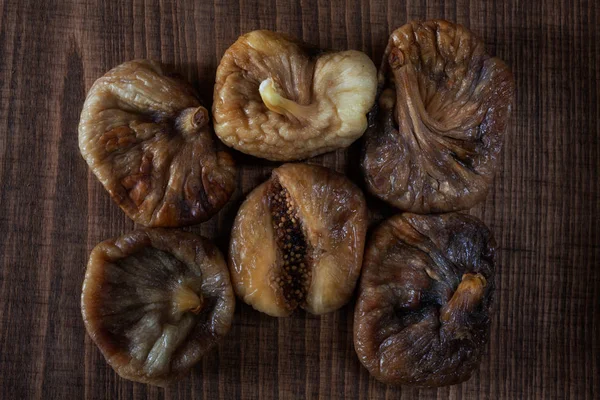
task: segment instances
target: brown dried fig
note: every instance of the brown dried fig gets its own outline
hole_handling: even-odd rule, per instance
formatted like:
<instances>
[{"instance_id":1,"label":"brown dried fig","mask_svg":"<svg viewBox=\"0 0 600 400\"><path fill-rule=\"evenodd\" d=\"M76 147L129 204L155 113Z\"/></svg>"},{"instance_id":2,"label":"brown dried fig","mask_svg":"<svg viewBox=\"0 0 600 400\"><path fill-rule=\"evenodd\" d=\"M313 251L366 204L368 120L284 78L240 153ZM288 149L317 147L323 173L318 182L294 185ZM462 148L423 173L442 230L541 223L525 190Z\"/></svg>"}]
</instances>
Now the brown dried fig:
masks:
<instances>
[{"instance_id":1,"label":"brown dried fig","mask_svg":"<svg viewBox=\"0 0 600 400\"><path fill-rule=\"evenodd\" d=\"M217 248L208 240L189 233L162 229L148 229L136 231L98 244L91 253L83 286L81 307L86 329L109 363L122 378L163 386L187 373L214 344L229 331L233 316L235 301L225 260Z\"/></svg>"},{"instance_id":2,"label":"brown dried fig","mask_svg":"<svg viewBox=\"0 0 600 400\"><path fill-rule=\"evenodd\" d=\"M229 265L232 281L236 294L256 309L273 316L288 316L299 306L312 314L321 314L333 311L347 303L355 287L360 271L367 225L367 210L362 192L344 176L328 168L303 164L286 164L273 171L270 179L251 192L241 207L235 220L230 243Z\"/></svg>"},{"instance_id":3,"label":"brown dried fig","mask_svg":"<svg viewBox=\"0 0 600 400\"><path fill-rule=\"evenodd\" d=\"M510 70L501 60L486 53L482 42L463 26L440 20L412 22L394 31L390 37L379 73L379 98L372 122L365 135L362 166L369 191L400 209L419 213L444 212L469 208L484 200L495 173L512 102L514 83Z\"/></svg>"},{"instance_id":4,"label":"brown dried fig","mask_svg":"<svg viewBox=\"0 0 600 400\"><path fill-rule=\"evenodd\" d=\"M137 60L121 64L96 81L88 93L81 116L79 127L79 144L81 153L93 172L102 183L113 199L132 220L145 226L175 227L203 222L219 211L228 200L235 187L235 169L232 158L224 152L217 152L209 126L209 113L200 103L191 87L182 81L166 74L159 63L146 60Z\"/></svg>"},{"instance_id":5,"label":"brown dried fig","mask_svg":"<svg viewBox=\"0 0 600 400\"><path fill-rule=\"evenodd\" d=\"M217 70L213 108L215 132L225 144L251 155L271 160L286 161L302 159L348 146L362 135L367 127L366 115L373 105L377 86L376 68L368 56L359 51L321 52L283 34L262 30L248 33L240 37L225 53Z\"/></svg>"},{"instance_id":6,"label":"brown dried fig","mask_svg":"<svg viewBox=\"0 0 600 400\"><path fill-rule=\"evenodd\" d=\"M390 218L378 227L367 245L354 320L354 336L355 348L361 362L375 378L385 383L429 387L457 384L470 378L472 371L478 367L481 354L488 340L492 297L494 289L494 261L495 244L490 232L484 224L474 217L457 213L426 216L406 213Z\"/></svg>"}]
</instances>

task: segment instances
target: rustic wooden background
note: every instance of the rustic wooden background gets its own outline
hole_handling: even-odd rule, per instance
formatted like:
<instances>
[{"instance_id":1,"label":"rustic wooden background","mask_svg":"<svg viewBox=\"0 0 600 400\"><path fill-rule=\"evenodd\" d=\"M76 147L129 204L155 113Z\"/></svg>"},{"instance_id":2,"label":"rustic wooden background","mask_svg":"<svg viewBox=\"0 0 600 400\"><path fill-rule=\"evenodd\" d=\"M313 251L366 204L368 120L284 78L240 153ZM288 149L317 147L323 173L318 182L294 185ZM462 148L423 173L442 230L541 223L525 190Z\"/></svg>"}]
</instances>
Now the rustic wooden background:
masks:
<instances>
[{"instance_id":1,"label":"rustic wooden background","mask_svg":"<svg viewBox=\"0 0 600 400\"><path fill-rule=\"evenodd\" d=\"M0 399L114 399L359 398L364 399L431 398L600 399L600 223L599 154L600 6L597 1L460 1L456 4L439 1L336 1L318 0L257 2L246 0L220 2L49 0L0 0ZM352 342L353 302L338 312L318 318L300 312L288 319L269 318L238 302L232 333L184 380L167 390L131 383L116 377L86 334L80 315L80 292L87 256L95 243L133 229L133 223L115 206L79 156L76 127L86 91L107 69L132 58L148 57L172 64L201 90L207 103L211 102L214 73L222 53L242 33L259 28L280 30L327 48L364 50L378 65L389 33L410 19L444 17L466 25L484 39L490 52L503 58L513 69L518 90L499 175L486 203L472 210L492 228L499 244L496 307L490 341L479 372L461 386L429 390L389 387L372 380L355 355ZM234 153L240 165L239 188L230 204L216 217L194 230L214 239L225 250L232 220L243 196L266 177L274 165ZM356 176L357 144L351 148L313 160ZM377 202L370 202L375 215L383 215Z\"/></svg>"}]
</instances>

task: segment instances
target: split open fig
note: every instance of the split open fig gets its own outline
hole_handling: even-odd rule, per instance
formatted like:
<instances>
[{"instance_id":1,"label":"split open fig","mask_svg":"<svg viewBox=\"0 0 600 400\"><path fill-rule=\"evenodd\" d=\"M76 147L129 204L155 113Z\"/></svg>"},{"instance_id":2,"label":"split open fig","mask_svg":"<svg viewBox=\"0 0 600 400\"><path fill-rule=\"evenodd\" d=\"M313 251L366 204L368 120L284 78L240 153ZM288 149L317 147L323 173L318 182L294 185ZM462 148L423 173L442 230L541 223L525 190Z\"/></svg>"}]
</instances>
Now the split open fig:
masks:
<instances>
[{"instance_id":1,"label":"split open fig","mask_svg":"<svg viewBox=\"0 0 600 400\"><path fill-rule=\"evenodd\" d=\"M256 309L273 316L287 316L300 307L313 314L327 313L342 307L350 299L360 273L367 225L367 210L362 191L343 175L324 167L302 164L285 164L273 171L270 179L253 190L241 206L235 220L230 243L229 265L233 284L237 295Z\"/></svg>"}]
</instances>

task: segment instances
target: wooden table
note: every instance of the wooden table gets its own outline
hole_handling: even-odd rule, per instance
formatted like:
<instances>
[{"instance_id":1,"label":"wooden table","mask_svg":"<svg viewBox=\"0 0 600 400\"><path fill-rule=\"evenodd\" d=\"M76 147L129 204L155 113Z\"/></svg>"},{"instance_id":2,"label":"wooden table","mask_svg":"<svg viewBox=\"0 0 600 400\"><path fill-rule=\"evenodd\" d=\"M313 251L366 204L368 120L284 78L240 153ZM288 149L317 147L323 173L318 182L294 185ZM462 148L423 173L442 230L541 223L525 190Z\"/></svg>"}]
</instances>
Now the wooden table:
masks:
<instances>
[{"instance_id":1,"label":"wooden table","mask_svg":"<svg viewBox=\"0 0 600 400\"><path fill-rule=\"evenodd\" d=\"M0 399L114 399L357 398L366 399L430 398L600 399L600 234L599 141L600 89L600 4L595 1L460 1L455 5L437 1L266 1L259 4L249 0L219 2L135 1L76 1L0 0ZM215 69L223 52L242 33L259 28L279 30L327 48L364 50L378 65L389 33L410 19L443 17L466 25L483 38L490 53L500 56L512 67L517 85L516 100L502 157L502 168L485 203L471 210L491 227L499 244L496 304L490 341L479 372L463 385L429 390L389 387L372 380L359 363L352 344L353 303L337 312L317 318L300 312L288 319L269 318L238 302L233 329L218 348L208 354L188 378L166 390L118 379L86 334L80 315L80 291L88 253L97 242L132 230L134 225L112 201L81 158L77 143L77 124L85 95L93 81L114 65L143 56L171 63L198 87L210 105ZM212 220L191 230L213 238L225 251L232 220L244 195L266 178L274 165L234 153L241 167L240 186L230 203ZM358 144L350 149L317 157L314 161L354 174Z\"/></svg>"}]
</instances>

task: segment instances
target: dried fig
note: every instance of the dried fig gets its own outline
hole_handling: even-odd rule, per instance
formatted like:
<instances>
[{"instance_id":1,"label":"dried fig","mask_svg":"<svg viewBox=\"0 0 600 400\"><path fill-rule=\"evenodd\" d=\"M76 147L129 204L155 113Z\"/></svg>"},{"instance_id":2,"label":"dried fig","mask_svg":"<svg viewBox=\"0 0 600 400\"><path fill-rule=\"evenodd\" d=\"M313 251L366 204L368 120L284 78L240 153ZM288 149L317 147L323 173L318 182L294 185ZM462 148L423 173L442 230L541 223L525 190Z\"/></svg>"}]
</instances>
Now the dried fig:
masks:
<instances>
[{"instance_id":1,"label":"dried fig","mask_svg":"<svg viewBox=\"0 0 600 400\"><path fill-rule=\"evenodd\" d=\"M187 373L216 342L229 331L233 316L235 301L225 260L217 248L207 240L190 233L159 229L148 229L136 231L98 244L91 253L83 286L81 307L86 329L109 363L121 377L135 381L163 386Z\"/></svg>"},{"instance_id":2,"label":"dried fig","mask_svg":"<svg viewBox=\"0 0 600 400\"><path fill-rule=\"evenodd\" d=\"M443 212L466 209L484 200L495 173L511 106L514 88L513 78L509 69L501 60L486 53L482 42L463 26L440 20L412 22L394 31L390 37L379 73L379 93L378 104L372 115L372 122L365 135L362 166L369 191L400 209L418 213Z\"/></svg>"},{"instance_id":3,"label":"dried fig","mask_svg":"<svg viewBox=\"0 0 600 400\"><path fill-rule=\"evenodd\" d=\"M226 153L216 151L209 125L209 113L200 103L191 87L179 79L166 75L159 63L146 60L137 60L121 64L96 81L88 93L81 116L79 127L79 144L81 153L93 172L108 191L113 199L132 220L145 226L175 227L203 222L219 211L228 200L235 187L235 169L232 158Z\"/></svg>"},{"instance_id":4,"label":"dried fig","mask_svg":"<svg viewBox=\"0 0 600 400\"><path fill-rule=\"evenodd\" d=\"M213 108L215 131L224 143L245 153L270 160L288 161L302 159L348 146L362 135L367 127L366 115L374 103L377 83L376 68L368 56L358 51L322 52L282 34L263 30L248 33L240 37L225 53L217 70Z\"/></svg>"},{"instance_id":5,"label":"dried fig","mask_svg":"<svg viewBox=\"0 0 600 400\"><path fill-rule=\"evenodd\" d=\"M273 316L289 316L298 306L313 314L321 314L333 311L347 303L355 287L360 271L367 225L367 210L362 192L344 176L324 167L302 164L286 164L273 171L270 179L252 191L242 205L235 220L230 243L229 265L232 281L236 294L256 309Z\"/></svg>"},{"instance_id":6,"label":"dried fig","mask_svg":"<svg viewBox=\"0 0 600 400\"><path fill-rule=\"evenodd\" d=\"M478 364L489 335L491 302L494 288L494 261L495 244L490 232L482 222L472 216L454 213L426 216L406 213L390 218L378 227L367 245L354 320L354 336L355 348L361 362L375 378L385 383L431 387L450 385L466 381Z\"/></svg>"}]
</instances>

